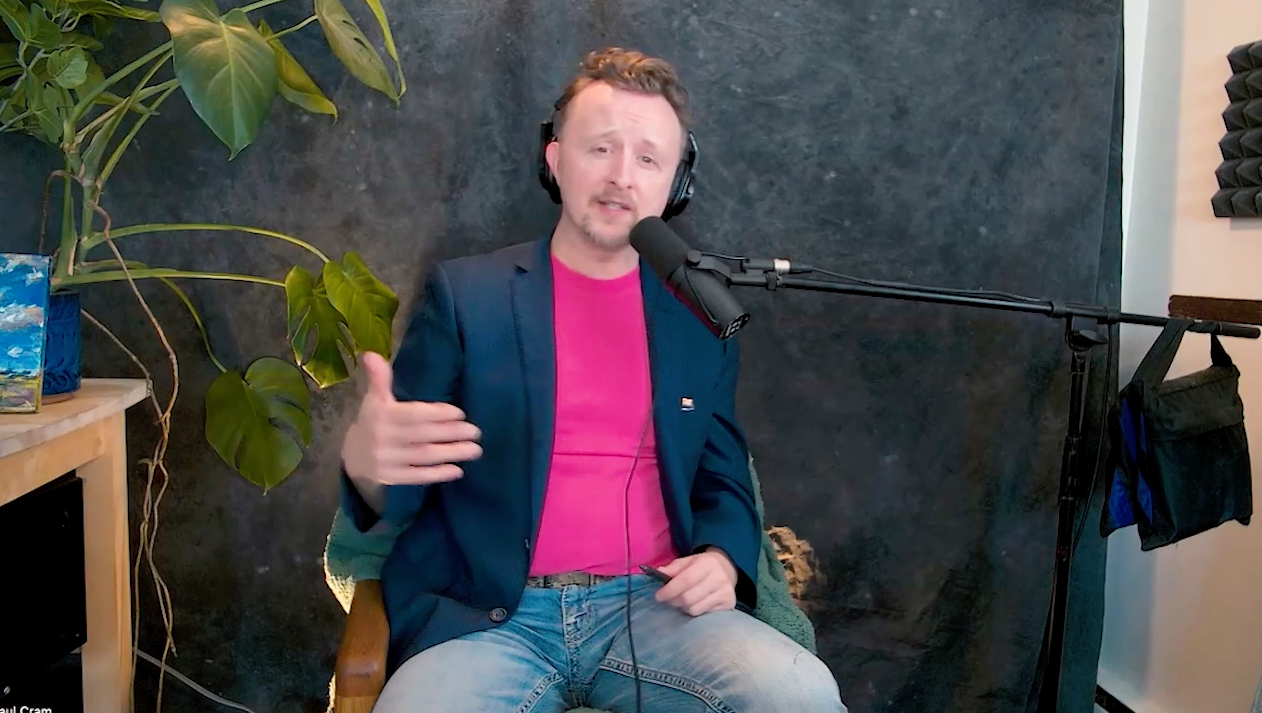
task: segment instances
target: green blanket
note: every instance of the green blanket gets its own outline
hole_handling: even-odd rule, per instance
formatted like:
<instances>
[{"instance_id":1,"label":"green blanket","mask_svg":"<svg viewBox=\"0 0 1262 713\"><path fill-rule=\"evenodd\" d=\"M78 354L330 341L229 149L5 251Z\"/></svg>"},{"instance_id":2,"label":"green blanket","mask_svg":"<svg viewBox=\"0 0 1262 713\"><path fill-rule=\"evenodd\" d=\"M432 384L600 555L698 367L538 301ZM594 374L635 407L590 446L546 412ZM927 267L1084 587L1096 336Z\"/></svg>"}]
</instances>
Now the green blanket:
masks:
<instances>
[{"instance_id":1,"label":"green blanket","mask_svg":"<svg viewBox=\"0 0 1262 713\"><path fill-rule=\"evenodd\" d=\"M382 565L401 529L382 520L367 533L360 533L338 506L327 541L324 560L326 583L345 611L349 611L356 581L364 579L379 579ZM764 512L760 483L751 457L749 464L760 525L763 529L761 555L758 561L756 586L758 595L754 616L780 631L813 653L817 653L814 629L810 621L791 599L783 567L777 557L763 520ZM575 713L590 709L575 709Z\"/></svg>"}]
</instances>

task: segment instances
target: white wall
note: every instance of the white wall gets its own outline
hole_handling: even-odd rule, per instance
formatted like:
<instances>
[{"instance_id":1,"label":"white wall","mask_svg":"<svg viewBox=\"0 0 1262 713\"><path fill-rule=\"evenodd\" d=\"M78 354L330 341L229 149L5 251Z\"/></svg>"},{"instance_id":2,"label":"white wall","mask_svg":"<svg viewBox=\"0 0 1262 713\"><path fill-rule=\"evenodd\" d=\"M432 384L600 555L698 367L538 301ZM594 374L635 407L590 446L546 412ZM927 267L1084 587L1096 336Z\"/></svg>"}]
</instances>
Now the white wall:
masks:
<instances>
[{"instance_id":1,"label":"white wall","mask_svg":"<svg viewBox=\"0 0 1262 713\"><path fill-rule=\"evenodd\" d=\"M1138 123L1131 118L1139 116L1141 83L1137 80L1140 76L1146 44L1146 31L1149 6L1149 0L1124 0L1124 83L1123 162L1123 223L1124 247L1129 232L1128 228L1134 169L1134 155L1129 149L1135 145Z\"/></svg>"},{"instance_id":2,"label":"white wall","mask_svg":"<svg viewBox=\"0 0 1262 713\"><path fill-rule=\"evenodd\" d=\"M1125 197L1122 307L1126 311L1165 315L1170 294L1262 299L1262 220L1215 219L1209 201L1216 188L1214 170L1221 160L1216 143L1225 131L1220 116L1228 101L1222 86L1231 73L1225 55L1233 46L1262 39L1262 4L1249 0L1126 0L1127 51L1141 56L1127 56L1127 124L1124 134L1124 175L1132 181ZM1248 713L1262 674L1262 507L1251 527L1230 523L1176 545L1143 554L1133 527L1112 535L1109 541L1104 631L1098 683L1137 713ZM1262 344L1255 340L1225 340L1225 346L1243 373L1241 387L1251 439L1255 476L1255 502L1262 499ZM1159 330L1123 326L1120 376L1128 379ZM1178 376L1208 365L1208 338L1189 334L1169 376Z\"/></svg>"}]
</instances>

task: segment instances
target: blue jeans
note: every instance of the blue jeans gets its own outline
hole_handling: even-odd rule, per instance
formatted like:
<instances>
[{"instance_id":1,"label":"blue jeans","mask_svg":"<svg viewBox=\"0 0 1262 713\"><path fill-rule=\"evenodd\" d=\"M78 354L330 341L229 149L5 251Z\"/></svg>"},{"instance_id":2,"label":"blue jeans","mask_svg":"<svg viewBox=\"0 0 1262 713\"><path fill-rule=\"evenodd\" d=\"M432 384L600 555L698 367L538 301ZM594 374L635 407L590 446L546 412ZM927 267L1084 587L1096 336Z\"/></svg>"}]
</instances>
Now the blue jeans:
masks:
<instances>
[{"instance_id":1,"label":"blue jeans","mask_svg":"<svg viewBox=\"0 0 1262 713\"><path fill-rule=\"evenodd\" d=\"M477 632L427 649L404 662L386 683L373 713L463 712L496 713L560 713L582 705L617 713L636 713L636 694L630 645L626 630L627 580L620 578L590 586L569 585L561 588L526 588L515 616L494 629ZM643 713L762 713L780 711L799 713L846 713L836 683L827 665L801 646L758 619L738 611L713 612L696 618L652 598L659 584L644 575L631 576L632 637L638 665Z\"/></svg>"}]
</instances>

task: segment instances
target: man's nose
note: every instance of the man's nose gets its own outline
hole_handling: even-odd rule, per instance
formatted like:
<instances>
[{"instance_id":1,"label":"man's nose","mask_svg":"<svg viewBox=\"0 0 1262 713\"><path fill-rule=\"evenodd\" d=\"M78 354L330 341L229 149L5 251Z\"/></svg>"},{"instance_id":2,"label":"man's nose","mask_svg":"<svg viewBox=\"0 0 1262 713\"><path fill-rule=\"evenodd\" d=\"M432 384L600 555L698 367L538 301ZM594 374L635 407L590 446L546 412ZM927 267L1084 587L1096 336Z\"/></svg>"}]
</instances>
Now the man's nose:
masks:
<instances>
[{"instance_id":1,"label":"man's nose","mask_svg":"<svg viewBox=\"0 0 1262 713\"><path fill-rule=\"evenodd\" d=\"M624 150L617 153L611 167L608 179L611 183L623 189L628 189L632 186L634 162L634 152Z\"/></svg>"}]
</instances>

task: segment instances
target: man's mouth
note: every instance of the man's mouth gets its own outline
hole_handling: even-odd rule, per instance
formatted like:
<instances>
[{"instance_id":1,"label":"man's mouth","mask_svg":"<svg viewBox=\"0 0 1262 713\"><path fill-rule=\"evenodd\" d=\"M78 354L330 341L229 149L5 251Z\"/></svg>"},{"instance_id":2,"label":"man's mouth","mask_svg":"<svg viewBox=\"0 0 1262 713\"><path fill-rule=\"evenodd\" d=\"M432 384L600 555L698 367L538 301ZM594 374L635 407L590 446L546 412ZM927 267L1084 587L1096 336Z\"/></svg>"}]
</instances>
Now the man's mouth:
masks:
<instances>
[{"instance_id":1,"label":"man's mouth","mask_svg":"<svg viewBox=\"0 0 1262 713\"><path fill-rule=\"evenodd\" d=\"M630 211L631 209L630 205L619 201L605 199L603 200L597 200L598 204L610 210L615 210Z\"/></svg>"}]
</instances>

